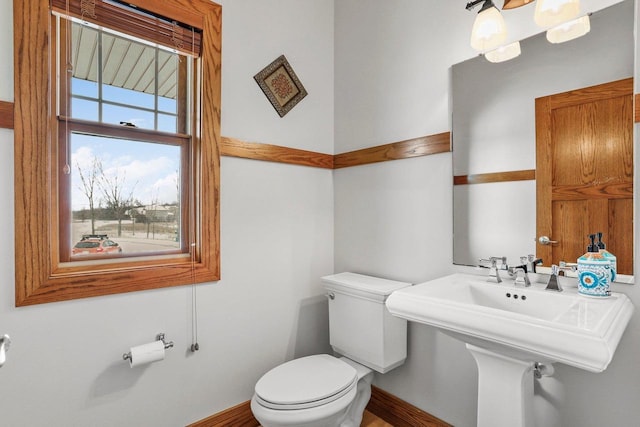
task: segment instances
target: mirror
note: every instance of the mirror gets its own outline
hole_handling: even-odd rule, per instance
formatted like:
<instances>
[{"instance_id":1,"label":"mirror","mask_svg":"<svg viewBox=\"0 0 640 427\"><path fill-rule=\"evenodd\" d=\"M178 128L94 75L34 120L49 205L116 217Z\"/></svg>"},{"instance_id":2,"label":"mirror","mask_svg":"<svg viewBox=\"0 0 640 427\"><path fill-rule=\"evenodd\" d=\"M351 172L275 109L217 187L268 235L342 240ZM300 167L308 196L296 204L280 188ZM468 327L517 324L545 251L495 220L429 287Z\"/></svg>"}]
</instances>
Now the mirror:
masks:
<instances>
[{"instance_id":1,"label":"mirror","mask_svg":"<svg viewBox=\"0 0 640 427\"><path fill-rule=\"evenodd\" d=\"M536 253L536 184L535 180L536 158L535 98L623 79L633 76L634 48L634 0L625 0L591 15L591 32L582 37L562 44L552 44L546 41L545 32L521 41L522 54L513 60L497 64L488 62L484 57L477 57L452 66L452 122L454 191L454 265L477 265L479 259L494 256L506 256L510 264L518 263L521 256ZM489 183L460 184L479 176L491 178Z\"/></svg>"}]
</instances>

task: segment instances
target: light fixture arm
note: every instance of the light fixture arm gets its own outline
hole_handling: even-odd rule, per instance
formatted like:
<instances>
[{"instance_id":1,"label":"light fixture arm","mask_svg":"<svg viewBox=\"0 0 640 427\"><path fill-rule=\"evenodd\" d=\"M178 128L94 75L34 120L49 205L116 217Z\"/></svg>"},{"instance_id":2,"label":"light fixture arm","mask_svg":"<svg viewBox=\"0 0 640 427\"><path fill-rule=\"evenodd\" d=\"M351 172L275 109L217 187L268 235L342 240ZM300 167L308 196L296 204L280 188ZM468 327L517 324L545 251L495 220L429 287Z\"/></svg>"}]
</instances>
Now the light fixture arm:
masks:
<instances>
[{"instance_id":1,"label":"light fixture arm","mask_svg":"<svg viewBox=\"0 0 640 427\"><path fill-rule=\"evenodd\" d=\"M469 11L473 9L481 3L484 2L484 3L481 9L478 13L479 13L491 7L494 7L492 0L474 0L472 1L471 1L466 5L465 9Z\"/></svg>"}]
</instances>

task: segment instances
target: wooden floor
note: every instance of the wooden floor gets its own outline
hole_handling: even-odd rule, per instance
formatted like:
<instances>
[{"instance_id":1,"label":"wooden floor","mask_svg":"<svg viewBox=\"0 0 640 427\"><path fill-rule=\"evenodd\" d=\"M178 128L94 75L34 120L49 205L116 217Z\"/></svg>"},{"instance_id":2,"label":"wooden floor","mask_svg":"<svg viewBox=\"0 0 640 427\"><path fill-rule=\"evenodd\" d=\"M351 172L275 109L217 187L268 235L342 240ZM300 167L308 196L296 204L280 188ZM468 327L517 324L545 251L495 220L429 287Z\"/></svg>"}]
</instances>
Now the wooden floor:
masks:
<instances>
[{"instance_id":1,"label":"wooden floor","mask_svg":"<svg viewBox=\"0 0 640 427\"><path fill-rule=\"evenodd\" d=\"M363 417L362 424L361 422L361 427L393 427L393 425L388 423L366 410L365 411Z\"/></svg>"}]
</instances>

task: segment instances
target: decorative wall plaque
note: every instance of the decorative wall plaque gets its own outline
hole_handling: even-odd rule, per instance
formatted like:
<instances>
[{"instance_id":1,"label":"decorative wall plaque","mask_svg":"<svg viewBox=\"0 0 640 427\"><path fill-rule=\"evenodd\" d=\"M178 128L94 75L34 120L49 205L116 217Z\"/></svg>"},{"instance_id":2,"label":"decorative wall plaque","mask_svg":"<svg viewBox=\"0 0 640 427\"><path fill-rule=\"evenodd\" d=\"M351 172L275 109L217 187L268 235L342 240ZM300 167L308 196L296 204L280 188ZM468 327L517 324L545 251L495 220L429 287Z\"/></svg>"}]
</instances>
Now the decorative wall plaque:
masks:
<instances>
[{"instance_id":1,"label":"decorative wall plaque","mask_svg":"<svg viewBox=\"0 0 640 427\"><path fill-rule=\"evenodd\" d=\"M254 78L281 118L288 113L295 105L307 95L307 92L283 54L254 76Z\"/></svg>"}]
</instances>

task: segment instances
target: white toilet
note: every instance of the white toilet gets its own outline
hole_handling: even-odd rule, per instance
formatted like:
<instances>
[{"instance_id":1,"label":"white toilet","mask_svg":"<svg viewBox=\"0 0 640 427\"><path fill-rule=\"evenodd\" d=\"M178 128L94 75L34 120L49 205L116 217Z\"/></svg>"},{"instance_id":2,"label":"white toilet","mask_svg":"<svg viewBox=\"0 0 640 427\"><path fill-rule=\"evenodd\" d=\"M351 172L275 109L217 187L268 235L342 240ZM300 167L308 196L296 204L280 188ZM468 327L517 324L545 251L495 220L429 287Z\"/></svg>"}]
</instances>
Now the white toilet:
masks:
<instances>
[{"instance_id":1,"label":"white toilet","mask_svg":"<svg viewBox=\"0 0 640 427\"><path fill-rule=\"evenodd\" d=\"M292 360L274 368L262 376L257 383L251 403L252 412L263 427L293 426L298 427L360 427L364 410L370 398L373 370L384 373L404 363L406 358L407 328L406 320L391 316L385 306L385 300L393 291L411 284L346 272L321 278L324 286L328 290L329 304L330 344L339 357L323 354L310 356Z\"/></svg>"}]
</instances>

